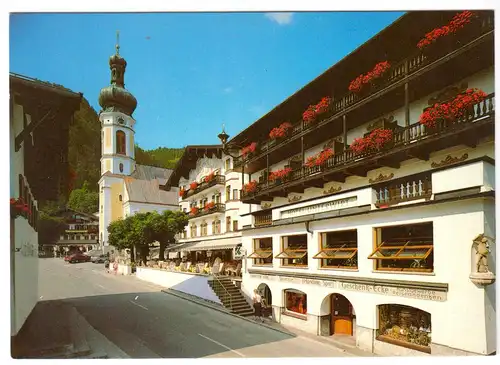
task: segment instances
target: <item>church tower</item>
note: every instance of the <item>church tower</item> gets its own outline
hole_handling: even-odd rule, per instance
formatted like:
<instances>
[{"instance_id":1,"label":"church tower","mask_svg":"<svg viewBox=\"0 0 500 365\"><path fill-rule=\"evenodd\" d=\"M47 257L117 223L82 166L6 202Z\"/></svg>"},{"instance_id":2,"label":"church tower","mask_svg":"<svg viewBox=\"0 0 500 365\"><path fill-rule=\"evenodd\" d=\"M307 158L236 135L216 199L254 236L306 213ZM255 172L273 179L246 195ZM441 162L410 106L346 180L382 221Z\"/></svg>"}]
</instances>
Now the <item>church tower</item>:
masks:
<instances>
[{"instance_id":1,"label":"church tower","mask_svg":"<svg viewBox=\"0 0 500 365\"><path fill-rule=\"evenodd\" d=\"M134 136L134 129L135 121L132 115L137 105L137 100L125 87L124 76L127 63L119 53L119 39L117 34L116 53L110 57L109 62L111 73L111 84L101 89L98 100L102 109L99 115L101 126L101 178L99 182L99 236L100 244L104 247L109 245L107 228L110 222L123 217L123 208L122 203L124 178L132 174L135 169Z\"/></svg>"}]
</instances>

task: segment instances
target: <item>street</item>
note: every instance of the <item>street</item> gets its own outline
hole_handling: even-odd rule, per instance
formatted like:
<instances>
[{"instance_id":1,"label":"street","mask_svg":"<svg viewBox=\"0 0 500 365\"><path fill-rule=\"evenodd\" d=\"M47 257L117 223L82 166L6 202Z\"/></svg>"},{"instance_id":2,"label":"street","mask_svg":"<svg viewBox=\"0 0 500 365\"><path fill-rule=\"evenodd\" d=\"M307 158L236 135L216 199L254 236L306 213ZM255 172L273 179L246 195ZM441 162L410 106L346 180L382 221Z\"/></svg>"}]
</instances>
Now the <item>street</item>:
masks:
<instances>
[{"instance_id":1,"label":"street","mask_svg":"<svg viewBox=\"0 0 500 365\"><path fill-rule=\"evenodd\" d=\"M132 276L123 276L106 273L103 264L84 263L76 264L69 264L60 259L39 259L39 296L42 304L62 304L72 306L102 338L97 343L109 342L107 353L109 357L154 358L250 357L328 357L353 356L340 349L305 337L288 335L162 292L162 287L141 281ZM112 354L108 348L112 347L116 349Z\"/></svg>"}]
</instances>

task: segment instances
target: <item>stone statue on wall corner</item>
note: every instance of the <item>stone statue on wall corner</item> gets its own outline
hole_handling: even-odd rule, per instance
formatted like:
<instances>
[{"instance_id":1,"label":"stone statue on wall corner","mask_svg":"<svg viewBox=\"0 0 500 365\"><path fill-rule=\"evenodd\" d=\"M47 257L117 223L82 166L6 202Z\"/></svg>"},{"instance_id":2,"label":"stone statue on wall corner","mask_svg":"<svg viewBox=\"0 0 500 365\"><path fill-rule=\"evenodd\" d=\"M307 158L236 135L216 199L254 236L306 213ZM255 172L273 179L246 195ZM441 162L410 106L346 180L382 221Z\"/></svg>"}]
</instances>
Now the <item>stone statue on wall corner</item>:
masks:
<instances>
[{"instance_id":1,"label":"stone statue on wall corner","mask_svg":"<svg viewBox=\"0 0 500 365\"><path fill-rule=\"evenodd\" d=\"M474 272L471 273L470 278L473 283L484 286L489 285L495 282L495 275L489 270L488 263L488 256L490 253L490 247L489 242L490 240L494 242L494 239L483 234L480 234L473 239L474 257Z\"/></svg>"}]
</instances>

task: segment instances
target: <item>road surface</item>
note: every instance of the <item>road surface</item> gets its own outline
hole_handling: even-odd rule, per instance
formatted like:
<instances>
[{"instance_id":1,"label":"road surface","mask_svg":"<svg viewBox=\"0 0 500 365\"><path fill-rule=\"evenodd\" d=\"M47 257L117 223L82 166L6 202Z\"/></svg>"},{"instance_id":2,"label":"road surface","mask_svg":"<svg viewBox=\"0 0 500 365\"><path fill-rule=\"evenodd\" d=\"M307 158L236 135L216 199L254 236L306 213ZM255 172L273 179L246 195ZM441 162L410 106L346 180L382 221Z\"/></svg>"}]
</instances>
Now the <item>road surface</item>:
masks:
<instances>
[{"instance_id":1,"label":"road surface","mask_svg":"<svg viewBox=\"0 0 500 365\"><path fill-rule=\"evenodd\" d=\"M106 273L103 264L84 263L76 264L69 264L60 259L39 259L39 295L41 301L54 301L73 306L77 311L101 337L100 343L108 341L117 349L108 357L153 358L191 358L224 357L240 358L251 357L329 357L352 356L342 350L306 337L288 335L265 327L162 292L162 287L142 281L132 276L123 276Z\"/></svg>"}]
</instances>

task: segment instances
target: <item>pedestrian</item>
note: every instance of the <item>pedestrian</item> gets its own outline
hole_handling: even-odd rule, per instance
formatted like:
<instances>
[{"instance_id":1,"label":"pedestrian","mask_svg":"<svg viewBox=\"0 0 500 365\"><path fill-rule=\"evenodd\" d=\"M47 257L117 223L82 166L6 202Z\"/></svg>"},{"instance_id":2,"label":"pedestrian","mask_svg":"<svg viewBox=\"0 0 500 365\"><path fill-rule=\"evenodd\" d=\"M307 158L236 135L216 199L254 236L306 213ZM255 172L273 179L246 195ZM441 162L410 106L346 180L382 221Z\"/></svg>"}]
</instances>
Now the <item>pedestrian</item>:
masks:
<instances>
[{"instance_id":1,"label":"pedestrian","mask_svg":"<svg viewBox=\"0 0 500 365\"><path fill-rule=\"evenodd\" d=\"M118 270L118 263L116 259L113 265L114 274L116 275Z\"/></svg>"},{"instance_id":2,"label":"pedestrian","mask_svg":"<svg viewBox=\"0 0 500 365\"><path fill-rule=\"evenodd\" d=\"M106 270L107 273L110 273L110 269L109 271L110 266L110 262L108 258L107 258L104 263Z\"/></svg>"},{"instance_id":3,"label":"pedestrian","mask_svg":"<svg viewBox=\"0 0 500 365\"><path fill-rule=\"evenodd\" d=\"M254 320L257 320L257 317L263 323L264 321L262 317L262 298L257 289L254 289L253 303L254 309Z\"/></svg>"}]
</instances>

